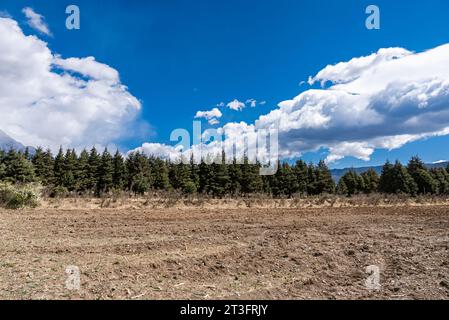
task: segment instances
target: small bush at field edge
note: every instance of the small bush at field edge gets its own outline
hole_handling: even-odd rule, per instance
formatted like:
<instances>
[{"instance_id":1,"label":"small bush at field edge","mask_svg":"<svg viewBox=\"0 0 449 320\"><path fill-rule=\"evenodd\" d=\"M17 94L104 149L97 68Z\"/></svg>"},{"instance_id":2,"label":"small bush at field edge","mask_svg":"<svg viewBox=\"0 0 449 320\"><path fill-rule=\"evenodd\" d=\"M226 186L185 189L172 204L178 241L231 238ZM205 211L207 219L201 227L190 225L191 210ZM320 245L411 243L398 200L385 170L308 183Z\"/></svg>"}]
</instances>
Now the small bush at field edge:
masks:
<instances>
[{"instance_id":1,"label":"small bush at field edge","mask_svg":"<svg viewBox=\"0 0 449 320\"><path fill-rule=\"evenodd\" d=\"M0 206L9 209L19 209L29 207L34 208L38 206L40 201L40 196L39 198L40 190L39 192L40 187L37 185L25 185L21 186L17 185L13 185L9 183L4 182L0 182Z\"/></svg>"}]
</instances>

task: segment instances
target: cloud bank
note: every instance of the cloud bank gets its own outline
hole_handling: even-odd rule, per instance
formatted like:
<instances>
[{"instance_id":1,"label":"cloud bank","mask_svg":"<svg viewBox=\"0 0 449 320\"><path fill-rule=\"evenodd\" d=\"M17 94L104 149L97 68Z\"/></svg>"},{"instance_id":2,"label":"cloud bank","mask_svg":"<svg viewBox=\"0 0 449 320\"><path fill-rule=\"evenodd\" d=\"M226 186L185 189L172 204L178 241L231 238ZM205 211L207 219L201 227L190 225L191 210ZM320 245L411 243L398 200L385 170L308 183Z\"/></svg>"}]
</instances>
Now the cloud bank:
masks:
<instances>
[{"instance_id":1,"label":"cloud bank","mask_svg":"<svg viewBox=\"0 0 449 320\"><path fill-rule=\"evenodd\" d=\"M232 126L243 130L234 130L237 134L271 128L279 130L280 157L298 157L306 152L317 151L323 148L328 150L327 162L333 162L349 156L368 161L376 149L395 149L411 142L435 136L449 135L449 43L424 52L415 53L402 48L385 48L365 57L356 57L349 61L327 66L309 79L309 84L321 83L322 89L311 89L303 92L293 99L282 101L274 111L261 116L251 126L243 122L224 125L222 129ZM235 100L231 107L236 110L241 109L242 104Z\"/></svg>"},{"instance_id":2,"label":"cloud bank","mask_svg":"<svg viewBox=\"0 0 449 320\"><path fill-rule=\"evenodd\" d=\"M25 145L50 147L55 150L60 146L80 148L86 146L111 144L129 135L142 105L120 81L119 73L111 67L96 61L94 57L65 59L51 52L46 43L33 36L26 36L14 19L0 17L0 127L6 134Z\"/></svg>"}]
</instances>

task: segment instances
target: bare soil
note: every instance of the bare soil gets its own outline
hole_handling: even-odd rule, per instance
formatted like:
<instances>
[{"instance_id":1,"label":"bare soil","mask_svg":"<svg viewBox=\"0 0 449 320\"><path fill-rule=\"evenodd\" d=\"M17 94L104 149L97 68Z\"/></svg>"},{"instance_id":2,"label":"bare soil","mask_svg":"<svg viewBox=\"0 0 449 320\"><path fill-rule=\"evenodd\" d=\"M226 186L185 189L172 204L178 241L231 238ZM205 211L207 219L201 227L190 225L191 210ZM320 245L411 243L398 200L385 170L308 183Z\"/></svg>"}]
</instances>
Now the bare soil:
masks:
<instances>
[{"instance_id":1,"label":"bare soil","mask_svg":"<svg viewBox=\"0 0 449 320\"><path fill-rule=\"evenodd\" d=\"M449 206L283 209L175 209L44 209L17 211L0 210L0 298L7 299L449 299ZM81 285L79 291L66 289L66 266L77 265L81 272ZM380 290L369 290L365 284L367 278L366 267L373 265L380 267Z\"/></svg>"}]
</instances>

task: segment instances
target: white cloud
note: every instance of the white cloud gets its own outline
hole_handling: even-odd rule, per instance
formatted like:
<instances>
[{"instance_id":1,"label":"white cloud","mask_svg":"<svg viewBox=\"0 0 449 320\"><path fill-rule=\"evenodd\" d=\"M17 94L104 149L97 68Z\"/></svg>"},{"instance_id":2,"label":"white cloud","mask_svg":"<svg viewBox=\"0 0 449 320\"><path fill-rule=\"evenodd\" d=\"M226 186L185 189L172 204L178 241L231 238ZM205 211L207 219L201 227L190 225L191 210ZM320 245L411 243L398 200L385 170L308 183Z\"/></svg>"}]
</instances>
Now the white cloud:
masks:
<instances>
[{"instance_id":1,"label":"white cloud","mask_svg":"<svg viewBox=\"0 0 449 320\"><path fill-rule=\"evenodd\" d=\"M218 118L219 120L222 116L222 112L217 108L215 108L209 111L198 111L195 116L195 119L198 119L203 118L207 120L208 120L209 124L214 125L218 124L219 123Z\"/></svg>"},{"instance_id":2,"label":"white cloud","mask_svg":"<svg viewBox=\"0 0 449 320\"><path fill-rule=\"evenodd\" d=\"M163 144L157 143L144 143L142 146L136 149L130 151L129 153L134 152L138 152L143 153L149 156L152 156L157 157L163 159L176 159L179 155L182 150L179 148L177 148Z\"/></svg>"},{"instance_id":3,"label":"white cloud","mask_svg":"<svg viewBox=\"0 0 449 320\"><path fill-rule=\"evenodd\" d=\"M25 145L50 147L56 150L60 145L78 148L95 145L107 145L129 136L136 125L136 118L141 108L140 102L128 92L127 87L120 83L118 72L109 66L96 62L94 58L74 58L64 59L52 53L46 43L33 36L25 36L15 20L0 17L0 38L2 42L0 49L0 129L13 138Z\"/></svg>"},{"instance_id":4,"label":"white cloud","mask_svg":"<svg viewBox=\"0 0 449 320\"><path fill-rule=\"evenodd\" d=\"M29 26L48 36L51 36L52 34L43 16L35 12L32 8L28 7L24 7L22 11L28 20L28 22Z\"/></svg>"},{"instance_id":5,"label":"white cloud","mask_svg":"<svg viewBox=\"0 0 449 320\"><path fill-rule=\"evenodd\" d=\"M211 118L213 119L208 120L208 123L211 125L216 125L220 123L221 122L217 119L215 118Z\"/></svg>"},{"instance_id":6,"label":"white cloud","mask_svg":"<svg viewBox=\"0 0 449 320\"><path fill-rule=\"evenodd\" d=\"M280 154L283 158L300 156L306 152L313 152L325 148L329 150L327 161L332 162L351 156L365 161L369 160L375 149L397 149L411 142L437 136L449 135L449 67L449 43L424 52L416 53L400 48L380 49L377 53L328 66L309 79L310 85L319 82L324 86L329 83L328 88L307 90L296 97L279 103L279 108L259 117L253 125L229 123L222 128L244 127L254 131L272 128L279 129ZM241 110L245 105L236 99L231 105L234 110ZM244 134L235 129L235 136Z\"/></svg>"},{"instance_id":7,"label":"white cloud","mask_svg":"<svg viewBox=\"0 0 449 320\"><path fill-rule=\"evenodd\" d=\"M236 111L241 111L246 107L245 103L239 101L239 100L236 99L230 102L226 105L229 109Z\"/></svg>"},{"instance_id":8,"label":"white cloud","mask_svg":"<svg viewBox=\"0 0 449 320\"><path fill-rule=\"evenodd\" d=\"M108 80L116 83L120 81L118 71L105 64L100 63L96 61L94 57L78 58L73 58L63 59L59 56L55 56L54 65L68 71L76 72L82 75L90 77L96 80Z\"/></svg>"},{"instance_id":9,"label":"white cloud","mask_svg":"<svg viewBox=\"0 0 449 320\"><path fill-rule=\"evenodd\" d=\"M281 142L283 150L289 150L289 154L293 156L323 148L329 148L328 161L334 161L350 155L363 160L369 160L374 150L378 148L393 149L401 147L406 143L438 135L445 135L449 133L449 67L449 45L444 45L422 53L415 53L399 48L383 49L367 57L355 58L350 61L327 67L309 80L311 84L319 81L323 85L330 82L331 86L327 89L305 91L294 99L281 102L278 109L256 120L256 128L275 127L279 125Z\"/></svg>"},{"instance_id":10,"label":"white cloud","mask_svg":"<svg viewBox=\"0 0 449 320\"><path fill-rule=\"evenodd\" d=\"M253 99L248 99L246 102L246 104L253 108L255 108L257 105L257 100Z\"/></svg>"}]
</instances>

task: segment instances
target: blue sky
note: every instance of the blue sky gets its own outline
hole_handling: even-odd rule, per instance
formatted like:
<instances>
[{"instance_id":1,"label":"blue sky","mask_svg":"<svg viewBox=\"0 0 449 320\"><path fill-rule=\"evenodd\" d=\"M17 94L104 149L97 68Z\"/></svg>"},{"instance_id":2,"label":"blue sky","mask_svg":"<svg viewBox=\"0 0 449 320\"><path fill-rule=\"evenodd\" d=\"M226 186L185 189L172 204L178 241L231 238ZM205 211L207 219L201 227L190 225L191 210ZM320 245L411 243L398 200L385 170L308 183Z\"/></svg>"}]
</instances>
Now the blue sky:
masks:
<instances>
[{"instance_id":1,"label":"blue sky","mask_svg":"<svg viewBox=\"0 0 449 320\"><path fill-rule=\"evenodd\" d=\"M135 0L123 1L37 1L1 0L0 11L7 11L20 25L26 34L36 34L47 43L50 49L64 57L82 57L91 56L119 71L121 81L142 104L141 119L148 124L145 131L136 136L120 142L121 148L130 149L138 147L144 142L170 143L170 132L176 128L190 129L196 111L213 109L218 103L236 100L245 101L251 98L267 103L241 112L224 109L221 123L240 121L252 123L260 116L276 109L279 102L293 98L311 87L299 84L328 65L371 54L381 48L400 47L413 51L420 52L449 42L449 2L445 0L415 1L374 1L381 8L381 30L366 30L365 25L365 9L373 1L338 0L288 1L233 0L221 1L148 1ZM449 158L449 137L445 136L413 142L393 151L376 149L368 162L351 157L338 160L331 167L363 166L382 163L387 159L405 161L417 153L428 162ZM45 18L54 36L41 35L27 25L21 10L25 7L31 7ZM65 7L70 4L78 5L81 11L81 30L70 30L65 29ZM303 159L316 161L327 156L326 148L316 152L305 153Z\"/></svg>"}]
</instances>

